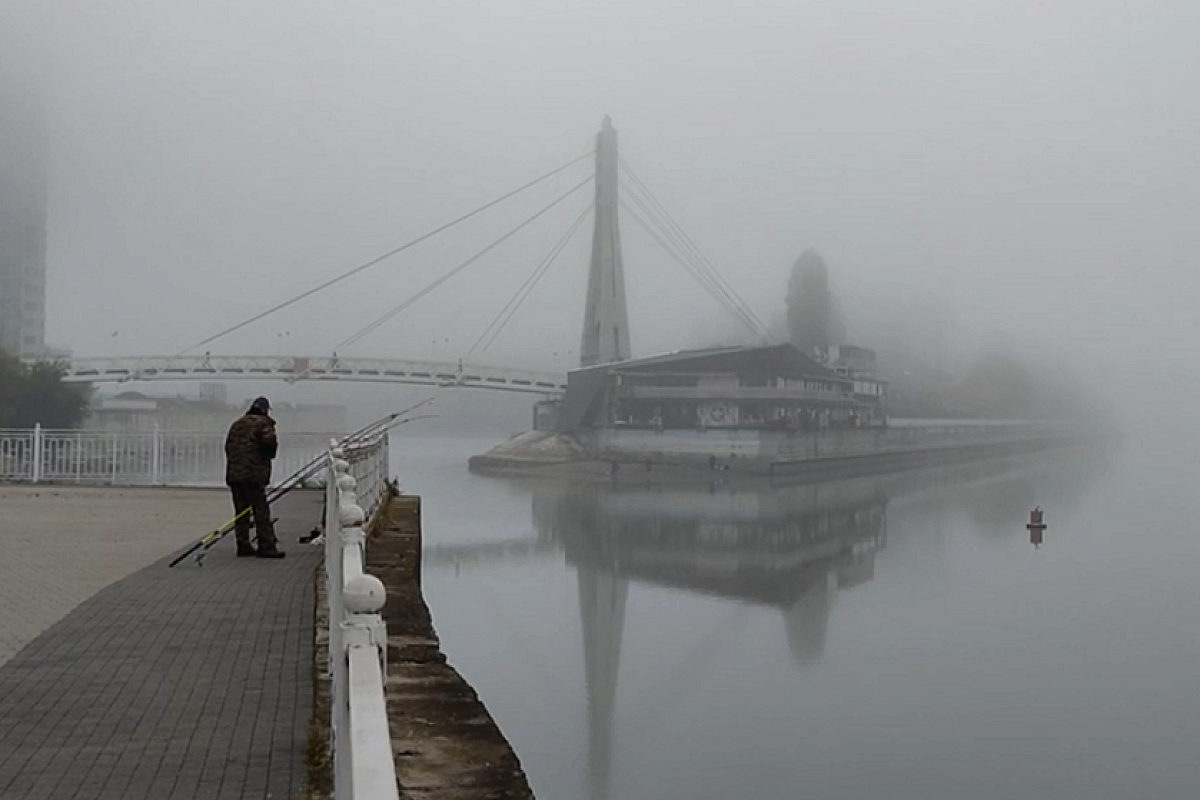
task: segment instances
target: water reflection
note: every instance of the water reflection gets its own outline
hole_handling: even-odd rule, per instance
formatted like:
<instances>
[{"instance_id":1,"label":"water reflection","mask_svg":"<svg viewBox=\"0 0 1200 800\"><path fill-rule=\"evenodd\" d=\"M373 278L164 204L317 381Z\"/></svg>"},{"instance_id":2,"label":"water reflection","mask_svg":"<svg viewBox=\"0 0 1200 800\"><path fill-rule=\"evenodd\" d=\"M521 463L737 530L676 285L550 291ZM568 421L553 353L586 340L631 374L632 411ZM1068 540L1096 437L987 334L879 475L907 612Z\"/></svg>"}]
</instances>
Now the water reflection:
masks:
<instances>
[{"instance_id":1,"label":"water reflection","mask_svg":"<svg viewBox=\"0 0 1200 800\"><path fill-rule=\"evenodd\" d=\"M567 560L580 574L581 602L585 633L592 628L588 616L623 610L623 603L603 603L609 597L624 597L623 587L593 598L583 587L641 581L672 589L779 608L795 660L804 665L820 657L829 612L837 591L868 581L873 577L875 553L886 544L886 497L877 481L862 480L791 488L731 488L714 494L680 489L581 487L559 492L548 490L534 495L539 538L561 541Z\"/></svg>"},{"instance_id":2,"label":"water reflection","mask_svg":"<svg viewBox=\"0 0 1200 800\"><path fill-rule=\"evenodd\" d=\"M609 796L615 715L630 582L779 611L779 630L798 672L818 669L839 596L875 580L877 556L889 546L888 511L899 506L936 505L938 515L904 514L907 523L943 525L946 509L958 507L986 537L1024 536L1028 510L1044 496L1055 497L1049 513L1064 518L1082 498L1096 470L1059 469L1063 456L1035 461L1009 459L821 483L785 486L735 482L696 487L643 484L535 485L531 489L535 538L426 549L425 566L462 568L507 559L524 559L559 552L576 572L587 697L589 795L598 800Z\"/></svg>"}]
</instances>

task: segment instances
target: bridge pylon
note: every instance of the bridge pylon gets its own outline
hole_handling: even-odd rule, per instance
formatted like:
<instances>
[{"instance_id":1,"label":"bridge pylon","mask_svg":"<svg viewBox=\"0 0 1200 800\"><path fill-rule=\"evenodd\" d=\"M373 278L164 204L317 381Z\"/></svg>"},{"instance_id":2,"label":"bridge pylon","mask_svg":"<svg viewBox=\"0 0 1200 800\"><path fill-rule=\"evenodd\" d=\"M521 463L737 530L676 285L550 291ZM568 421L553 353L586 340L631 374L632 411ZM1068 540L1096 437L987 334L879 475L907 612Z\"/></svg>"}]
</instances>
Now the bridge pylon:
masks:
<instances>
[{"instance_id":1,"label":"bridge pylon","mask_svg":"<svg viewBox=\"0 0 1200 800\"><path fill-rule=\"evenodd\" d=\"M618 162L617 133L607 115L597 137L596 160L594 230L579 364L584 367L628 359L631 354L623 261L618 219Z\"/></svg>"}]
</instances>

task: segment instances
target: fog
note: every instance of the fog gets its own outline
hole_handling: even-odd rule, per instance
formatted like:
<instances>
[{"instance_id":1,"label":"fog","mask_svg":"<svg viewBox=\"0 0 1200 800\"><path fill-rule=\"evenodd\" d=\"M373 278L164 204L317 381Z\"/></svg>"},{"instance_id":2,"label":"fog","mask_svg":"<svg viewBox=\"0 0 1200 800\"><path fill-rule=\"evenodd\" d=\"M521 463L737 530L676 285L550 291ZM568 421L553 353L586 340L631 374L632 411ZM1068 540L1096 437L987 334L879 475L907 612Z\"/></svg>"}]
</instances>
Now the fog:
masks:
<instances>
[{"instance_id":1,"label":"fog","mask_svg":"<svg viewBox=\"0 0 1200 800\"><path fill-rule=\"evenodd\" d=\"M401 4L380 2L71 0L43 2L5 2L6 73L35 77L46 106L49 147L49 339L85 355L171 353L431 229L588 150L605 113L620 131L621 154L764 321L781 311L790 265L807 246L819 249L846 304L851 339L873 315L938 306L954 316L962 343L995 343L1077 365L1099 391L1120 390L1131 409L1182 407L1200 388L1191 320L1197 284L1200 106L1199 6L1183 2L885 2L724 4L673 0ZM327 353L350 334L538 209L589 171L586 161L543 186L313 298L208 346L215 353ZM463 357L480 332L588 201L587 188L345 354L454 359ZM622 220L634 354L644 354L720 339L732 325L719 307L632 223ZM474 361L560 369L577 364L590 228L584 227L494 346Z\"/></svg>"},{"instance_id":2,"label":"fog","mask_svg":"<svg viewBox=\"0 0 1200 800\"><path fill-rule=\"evenodd\" d=\"M793 797L953 798L1188 796L1198 780L1200 616L1196 424L1200 224L1200 4L1193 0L947 0L717 3L712 0L494 0L490 3L280 0L0 0L0 210L46 192L49 343L83 356L211 354L387 357L562 370L578 366L592 224L584 224L490 348L475 342L593 197L586 185L451 280L355 344L353 334L586 180L601 120L611 115L623 158L769 329L784 330L792 265L811 247L825 260L851 342L878 350L891 411L902 405L1004 418L1004 408L1117 410L1127 436L1052 453L1034 434L967 441L936 426L876 428L881 416L789 371L787 419L740 380L733 418L700 413L708 385L629 394L636 408L599 435L578 466L569 438L546 433L489 459L541 477L503 482L467 461L531 425L533 395L323 382L230 383L229 402L270 395L286 451L314 441L284 422L284 402L344 404L349 428L434 395L437 417L396 429L386 470L420 501L421 586L446 657L482 697L543 799ZM0 738L0 793L67 785L102 739L91 775L119 786L159 785L180 752L209 785L285 773L302 746L257 719L250 747L223 760L220 738L183 731L208 685L221 689L215 720L305 685L295 617L281 639L263 618L243 637L257 659L245 686L203 677L183 716L153 720L135 692L197 659L178 651L179 632L110 642L137 650L139 681L111 685L135 703L92 704L92 668L129 658L95 658L109 609L164 581L122 583L78 608L1 678L40 676L26 711L44 741L14 722ZM8 432L0 479L156 481L189 458L219 471L224 408L208 441L183 424L133 436ZM747 340L747 332L628 216L620 217L633 356ZM16 612L87 567L54 514L63 491L36 488L49 557L17 560ZM210 336L421 236L574 159L551 179L334 287L207 344ZM205 581L241 603L240 570L228 538L204 573L174 571L175 606ZM294 575L309 574L298 512L285 512L279 531ZM187 613L207 644L232 629L210 586L202 615ZM131 532L165 537L187 522L135 511ZM198 392L198 384L106 384L108 391ZM17 248L36 238L36 215L15 215ZM0 247L0 276L37 259ZM6 313L38 306L1 286ZM141 503L128 491L88 512ZM866 463L897 472L849 476ZM618 395L596 382L589 402ZM114 565L122 543L101 538Z\"/></svg>"}]
</instances>

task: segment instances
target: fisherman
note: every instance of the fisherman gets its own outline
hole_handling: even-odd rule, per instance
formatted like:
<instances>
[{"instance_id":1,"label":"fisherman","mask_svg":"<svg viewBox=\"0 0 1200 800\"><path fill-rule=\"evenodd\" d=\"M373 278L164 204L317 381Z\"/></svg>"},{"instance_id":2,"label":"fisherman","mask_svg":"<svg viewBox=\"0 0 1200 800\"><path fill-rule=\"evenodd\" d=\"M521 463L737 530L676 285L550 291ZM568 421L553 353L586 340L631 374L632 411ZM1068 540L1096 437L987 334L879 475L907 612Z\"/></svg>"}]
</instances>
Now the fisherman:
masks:
<instances>
[{"instance_id":1,"label":"fisherman","mask_svg":"<svg viewBox=\"0 0 1200 800\"><path fill-rule=\"evenodd\" d=\"M275 422L270 416L270 403L266 397L258 397L253 402L248 411L231 425L225 441L226 464L226 483L230 488L237 518L235 522L237 557L283 558L286 554L279 549L270 516L270 511L266 497L266 487L270 482L272 461L279 450ZM257 535L257 548L250 541L250 519L252 515Z\"/></svg>"}]
</instances>

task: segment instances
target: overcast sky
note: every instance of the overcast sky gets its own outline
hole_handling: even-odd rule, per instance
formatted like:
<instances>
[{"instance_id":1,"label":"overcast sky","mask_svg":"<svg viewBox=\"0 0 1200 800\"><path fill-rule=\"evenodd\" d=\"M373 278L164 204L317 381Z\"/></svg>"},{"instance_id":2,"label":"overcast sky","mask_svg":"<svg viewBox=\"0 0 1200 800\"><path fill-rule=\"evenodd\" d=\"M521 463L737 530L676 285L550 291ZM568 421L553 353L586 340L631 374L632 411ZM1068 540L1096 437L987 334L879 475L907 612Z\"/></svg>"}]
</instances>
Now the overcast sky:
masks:
<instances>
[{"instance_id":1,"label":"overcast sky","mask_svg":"<svg viewBox=\"0 0 1200 800\"><path fill-rule=\"evenodd\" d=\"M5 0L13 20L40 6L51 133L50 338L85 355L175 352L239 319L442 223L588 150L605 113L614 117L623 155L764 320L781 309L789 265L806 246L822 252L853 316L931 296L946 302L976 335L1052 342L1054 351L1131 370L1165 357L1195 386L1193 305L1197 287L1200 112L1200 3L1091 0L871 1L722 3L700 0L410 3L296 0L54 0ZM314 299L210 346L214 352L326 352L364 324L534 211L589 172L583 163L544 187ZM362 355L459 358L589 199L583 191L350 351ZM694 344L723 312L629 221L622 221L635 355ZM479 361L544 367L571 365L577 358L589 229L577 236L504 335Z\"/></svg>"}]
</instances>

